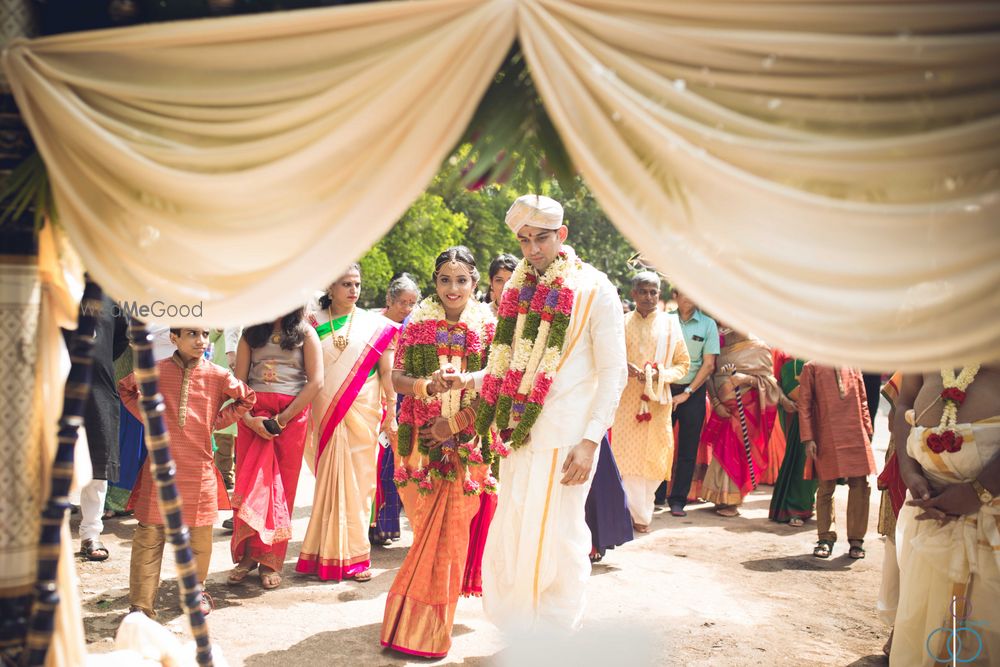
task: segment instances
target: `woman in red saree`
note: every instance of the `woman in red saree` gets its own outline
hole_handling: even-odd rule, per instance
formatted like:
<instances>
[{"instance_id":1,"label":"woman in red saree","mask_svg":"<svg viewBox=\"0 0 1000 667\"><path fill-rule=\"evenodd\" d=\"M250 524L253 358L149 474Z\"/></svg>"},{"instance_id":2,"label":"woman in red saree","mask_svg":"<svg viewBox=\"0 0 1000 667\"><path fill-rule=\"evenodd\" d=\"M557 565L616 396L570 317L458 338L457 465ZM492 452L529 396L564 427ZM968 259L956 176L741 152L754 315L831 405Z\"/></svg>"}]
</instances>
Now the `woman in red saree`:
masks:
<instances>
[{"instance_id":1,"label":"woman in red saree","mask_svg":"<svg viewBox=\"0 0 1000 667\"><path fill-rule=\"evenodd\" d=\"M494 493L496 483L484 462L490 457L488 446L482 444L473 427L476 393L470 389L450 389L446 378L449 373L480 370L485 364L485 351L495 333L495 322L489 306L470 299L479 278L471 252L462 246L448 249L437 258L434 278L437 294L422 301L413 314L402 339L393 383L404 397L401 411L396 464L396 481L415 539L388 593L381 634L381 645L408 654L435 658L447 655L458 597L462 593L468 559L481 559L481 553L470 552L470 523L480 510L480 493ZM479 525L477 533L487 528Z\"/></svg>"},{"instance_id":2,"label":"woman in red saree","mask_svg":"<svg viewBox=\"0 0 1000 667\"><path fill-rule=\"evenodd\" d=\"M229 575L229 583L241 583L259 564L261 585L266 589L276 588L281 582L281 572L291 533L291 518L304 447L309 434L310 402L323 387L322 360L320 342L316 332L304 322L304 309L300 309L277 320L247 328L239 342L235 372L237 377L258 392L258 401L240 422L236 446L237 461L235 486L232 499L234 530L231 540L232 559L237 565ZM270 432L265 426L265 420L278 429L277 433Z\"/></svg>"},{"instance_id":3,"label":"woman in red saree","mask_svg":"<svg viewBox=\"0 0 1000 667\"><path fill-rule=\"evenodd\" d=\"M715 503L717 514L727 517L739 516L738 508L746 495L756 488L768 466L767 444L776 416L776 406L779 402L792 408L792 404L782 393L772 372L772 358L770 348L759 339L729 329L720 323L719 329L723 339L716 372L708 383L708 392L713 409L702 433L702 444L711 447L712 461L705 474L699 495L706 501Z\"/></svg>"},{"instance_id":4,"label":"woman in red saree","mask_svg":"<svg viewBox=\"0 0 1000 667\"><path fill-rule=\"evenodd\" d=\"M323 356L324 386L313 401L311 421L312 436L307 442L305 459L317 476L312 512L296 567L298 573L315 574L322 580L344 580L367 581L371 579L369 529L376 484L376 467L379 430L385 431L391 441L395 436L395 394L391 379L393 344L399 326L380 315L356 308L361 284L360 268L355 264L328 288L318 311L308 316L319 337ZM387 410L387 418L382 420L383 400Z\"/></svg>"}]
</instances>

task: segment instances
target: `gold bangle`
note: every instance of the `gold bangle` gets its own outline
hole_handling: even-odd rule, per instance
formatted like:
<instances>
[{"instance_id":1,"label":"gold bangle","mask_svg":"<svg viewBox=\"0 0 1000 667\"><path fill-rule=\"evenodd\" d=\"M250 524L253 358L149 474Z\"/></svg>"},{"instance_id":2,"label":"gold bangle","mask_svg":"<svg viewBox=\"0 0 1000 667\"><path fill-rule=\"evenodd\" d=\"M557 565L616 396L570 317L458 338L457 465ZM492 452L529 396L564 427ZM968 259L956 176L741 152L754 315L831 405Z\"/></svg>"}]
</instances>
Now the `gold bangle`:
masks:
<instances>
[{"instance_id":1,"label":"gold bangle","mask_svg":"<svg viewBox=\"0 0 1000 667\"><path fill-rule=\"evenodd\" d=\"M427 385L429 384L429 380L420 378L420 379L415 380L413 387L414 395L419 398L425 399L429 397L429 394L427 390Z\"/></svg>"}]
</instances>

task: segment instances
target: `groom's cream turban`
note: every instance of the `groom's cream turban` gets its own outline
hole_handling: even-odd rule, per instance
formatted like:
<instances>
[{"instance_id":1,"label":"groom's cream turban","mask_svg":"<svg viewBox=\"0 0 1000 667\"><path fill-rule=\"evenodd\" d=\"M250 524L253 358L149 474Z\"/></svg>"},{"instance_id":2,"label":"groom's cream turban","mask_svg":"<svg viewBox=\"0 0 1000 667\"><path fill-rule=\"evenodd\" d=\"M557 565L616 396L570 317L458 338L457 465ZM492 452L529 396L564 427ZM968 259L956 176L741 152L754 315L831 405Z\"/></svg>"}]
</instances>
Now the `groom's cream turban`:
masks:
<instances>
[{"instance_id":1,"label":"groom's cream turban","mask_svg":"<svg viewBox=\"0 0 1000 667\"><path fill-rule=\"evenodd\" d=\"M558 229L563 223L563 207L554 199L544 196L532 194L520 196L512 205L505 216L505 222L515 234L525 225L546 229Z\"/></svg>"}]
</instances>

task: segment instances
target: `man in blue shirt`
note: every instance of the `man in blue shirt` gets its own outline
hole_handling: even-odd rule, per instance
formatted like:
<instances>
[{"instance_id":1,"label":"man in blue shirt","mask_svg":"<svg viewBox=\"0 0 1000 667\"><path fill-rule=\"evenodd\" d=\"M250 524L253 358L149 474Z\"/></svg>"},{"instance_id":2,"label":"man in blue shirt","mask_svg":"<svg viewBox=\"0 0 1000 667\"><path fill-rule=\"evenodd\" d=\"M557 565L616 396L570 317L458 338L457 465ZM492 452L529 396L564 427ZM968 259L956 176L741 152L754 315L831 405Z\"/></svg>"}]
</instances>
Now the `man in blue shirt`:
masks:
<instances>
[{"instance_id":1,"label":"man in blue shirt","mask_svg":"<svg viewBox=\"0 0 1000 667\"><path fill-rule=\"evenodd\" d=\"M675 288L672 294L678 306L677 312L691 360L689 373L676 384L671 385L673 400L673 422L679 425L678 438L675 449L675 464L670 497L666 498L667 486L665 482L657 489L655 500L657 505L669 504L672 516L686 517L685 507L692 480L701 433L706 413L706 392L705 383L715 370L716 358L720 351L720 340L716 322L701 311L693 301Z\"/></svg>"}]
</instances>

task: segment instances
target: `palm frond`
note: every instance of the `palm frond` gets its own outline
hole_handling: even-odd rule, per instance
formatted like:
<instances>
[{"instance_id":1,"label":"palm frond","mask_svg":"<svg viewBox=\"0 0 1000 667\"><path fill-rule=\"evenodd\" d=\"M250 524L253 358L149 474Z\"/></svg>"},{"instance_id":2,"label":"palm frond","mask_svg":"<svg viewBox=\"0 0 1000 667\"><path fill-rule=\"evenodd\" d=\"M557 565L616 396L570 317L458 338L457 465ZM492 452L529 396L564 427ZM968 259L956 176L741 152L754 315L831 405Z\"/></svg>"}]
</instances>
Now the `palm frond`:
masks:
<instances>
[{"instance_id":1,"label":"palm frond","mask_svg":"<svg viewBox=\"0 0 1000 667\"><path fill-rule=\"evenodd\" d=\"M29 212L33 213L35 229L40 229L47 217L54 221L57 217L49 177L44 163L39 153L35 151L26 158L11 172L0 187L0 224L16 221Z\"/></svg>"},{"instance_id":2,"label":"palm frond","mask_svg":"<svg viewBox=\"0 0 1000 667\"><path fill-rule=\"evenodd\" d=\"M541 191L543 183L555 177L564 193L574 193L578 187L578 180L570 158L544 107L531 78L527 64L519 45L515 43L480 103L453 158L461 164L456 176L466 188L475 189L491 183L509 183L521 190Z\"/></svg>"}]
</instances>

